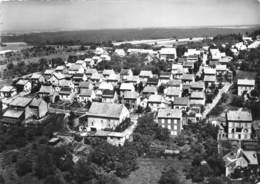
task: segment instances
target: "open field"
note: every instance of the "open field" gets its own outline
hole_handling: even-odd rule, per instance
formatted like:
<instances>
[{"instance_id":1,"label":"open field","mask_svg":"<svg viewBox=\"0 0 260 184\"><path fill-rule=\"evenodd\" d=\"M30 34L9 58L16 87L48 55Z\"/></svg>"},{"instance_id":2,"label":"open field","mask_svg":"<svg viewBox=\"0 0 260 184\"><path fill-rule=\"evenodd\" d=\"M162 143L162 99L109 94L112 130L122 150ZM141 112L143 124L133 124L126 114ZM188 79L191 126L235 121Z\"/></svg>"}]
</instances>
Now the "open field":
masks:
<instances>
[{"instance_id":1,"label":"open field","mask_svg":"<svg viewBox=\"0 0 260 184\"><path fill-rule=\"evenodd\" d=\"M192 184L191 180L185 180L185 175L184 177L183 169L185 168L187 169L190 164L190 161L186 160L181 160L169 158L166 159L162 158L148 158L146 159L139 159L138 162L139 168L135 171L131 173L129 177L125 179L121 179L122 184L158 184L158 182L161 176L161 172L163 171L165 167L172 167L176 169L177 170L182 181L180 182L183 184Z\"/></svg>"}]
</instances>

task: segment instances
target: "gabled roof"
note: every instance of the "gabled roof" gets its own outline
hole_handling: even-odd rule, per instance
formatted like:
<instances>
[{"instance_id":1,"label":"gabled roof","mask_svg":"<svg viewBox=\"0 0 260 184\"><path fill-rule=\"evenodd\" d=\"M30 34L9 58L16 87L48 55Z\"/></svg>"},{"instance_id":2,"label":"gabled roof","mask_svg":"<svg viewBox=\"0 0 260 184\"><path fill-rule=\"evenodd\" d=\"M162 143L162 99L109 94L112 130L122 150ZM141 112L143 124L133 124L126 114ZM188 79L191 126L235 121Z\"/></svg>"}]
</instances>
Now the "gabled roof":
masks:
<instances>
[{"instance_id":1,"label":"gabled roof","mask_svg":"<svg viewBox=\"0 0 260 184\"><path fill-rule=\"evenodd\" d=\"M141 70L140 74L138 75L144 77L149 77L153 75L152 72L153 71L147 70Z\"/></svg>"},{"instance_id":2,"label":"gabled roof","mask_svg":"<svg viewBox=\"0 0 260 184\"><path fill-rule=\"evenodd\" d=\"M122 98L127 99L137 99L139 97L139 93L130 91L126 91L124 94L124 97Z\"/></svg>"},{"instance_id":3,"label":"gabled roof","mask_svg":"<svg viewBox=\"0 0 260 184\"><path fill-rule=\"evenodd\" d=\"M147 84L157 85L159 81L158 78L149 78L148 77Z\"/></svg>"},{"instance_id":4,"label":"gabled roof","mask_svg":"<svg viewBox=\"0 0 260 184\"><path fill-rule=\"evenodd\" d=\"M8 109L3 115L3 117L16 118L17 118L17 119L21 117L24 112L25 111L19 110Z\"/></svg>"},{"instance_id":5,"label":"gabled roof","mask_svg":"<svg viewBox=\"0 0 260 184\"><path fill-rule=\"evenodd\" d=\"M182 111L178 109L159 109L158 114L158 116L156 117L161 118L176 118L181 119L182 117Z\"/></svg>"},{"instance_id":6,"label":"gabled roof","mask_svg":"<svg viewBox=\"0 0 260 184\"><path fill-rule=\"evenodd\" d=\"M172 54L176 55L176 48L161 48L161 50L159 52L160 54L165 55L172 55Z\"/></svg>"},{"instance_id":7,"label":"gabled roof","mask_svg":"<svg viewBox=\"0 0 260 184\"><path fill-rule=\"evenodd\" d=\"M80 89L80 93L79 96L85 96L90 97L91 96L93 91L89 89Z\"/></svg>"},{"instance_id":8,"label":"gabled roof","mask_svg":"<svg viewBox=\"0 0 260 184\"><path fill-rule=\"evenodd\" d=\"M225 65L216 65L216 70L219 71L223 71L227 70L227 66Z\"/></svg>"},{"instance_id":9,"label":"gabled roof","mask_svg":"<svg viewBox=\"0 0 260 184\"><path fill-rule=\"evenodd\" d=\"M156 93L157 92L157 88L154 86L147 86L143 89L143 93Z\"/></svg>"},{"instance_id":10,"label":"gabled roof","mask_svg":"<svg viewBox=\"0 0 260 184\"><path fill-rule=\"evenodd\" d=\"M53 73L53 76L57 78L59 80L61 80L65 78L64 74L60 73L55 73L57 72Z\"/></svg>"},{"instance_id":11,"label":"gabled roof","mask_svg":"<svg viewBox=\"0 0 260 184\"><path fill-rule=\"evenodd\" d=\"M160 95L151 95L150 97L149 95L148 102L156 102L161 103L163 101L163 97Z\"/></svg>"},{"instance_id":12,"label":"gabled roof","mask_svg":"<svg viewBox=\"0 0 260 184\"><path fill-rule=\"evenodd\" d=\"M205 68L204 67L204 71L205 75L215 75L216 73L216 69L212 68L207 68L209 67Z\"/></svg>"},{"instance_id":13,"label":"gabled roof","mask_svg":"<svg viewBox=\"0 0 260 184\"><path fill-rule=\"evenodd\" d=\"M73 63L73 64L70 65L69 70L72 71L78 71L83 67L81 65Z\"/></svg>"},{"instance_id":14,"label":"gabled roof","mask_svg":"<svg viewBox=\"0 0 260 184\"><path fill-rule=\"evenodd\" d=\"M66 68L65 67L64 65L60 65L58 66L57 66L55 70L62 71Z\"/></svg>"},{"instance_id":15,"label":"gabled roof","mask_svg":"<svg viewBox=\"0 0 260 184\"><path fill-rule=\"evenodd\" d=\"M253 86L255 85L255 80L253 79L238 79L237 84L240 85Z\"/></svg>"},{"instance_id":16,"label":"gabled roof","mask_svg":"<svg viewBox=\"0 0 260 184\"><path fill-rule=\"evenodd\" d=\"M232 111L228 111L227 114L227 120L230 121L247 121L252 122L252 116L251 112L247 111L238 110L234 110Z\"/></svg>"},{"instance_id":17,"label":"gabled roof","mask_svg":"<svg viewBox=\"0 0 260 184\"><path fill-rule=\"evenodd\" d=\"M204 81L207 82L215 82L216 80L216 76L204 76Z\"/></svg>"},{"instance_id":18,"label":"gabled roof","mask_svg":"<svg viewBox=\"0 0 260 184\"><path fill-rule=\"evenodd\" d=\"M33 73L31 77L31 79L40 79L38 78L42 77L42 75L38 73Z\"/></svg>"},{"instance_id":19,"label":"gabled roof","mask_svg":"<svg viewBox=\"0 0 260 184\"><path fill-rule=\"evenodd\" d=\"M197 82L192 82L191 84L191 88L202 89L206 86L205 85L203 81L195 81Z\"/></svg>"},{"instance_id":20,"label":"gabled roof","mask_svg":"<svg viewBox=\"0 0 260 184\"><path fill-rule=\"evenodd\" d=\"M107 79L107 81L119 81L120 80L120 76L117 74L110 74Z\"/></svg>"},{"instance_id":21,"label":"gabled roof","mask_svg":"<svg viewBox=\"0 0 260 184\"><path fill-rule=\"evenodd\" d=\"M167 84L168 86L177 87L181 85L182 81L178 79L174 79L167 82Z\"/></svg>"},{"instance_id":22,"label":"gabled roof","mask_svg":"<svg viewBox=\"0 0 260 184\"><path fill-rule=\"evenodd\" d=\"M187 97L177 97L175 98L174 99L173 104L175 105L179 105L188 106L189 104L189 98Z\"/></svg>"},{"instance_id":23,"label":"gabled roof","mask_svg":"<svg viewBox=\"0 0 260 184\"><path fill-rule=\"evenodd\" d=\"M191 81L194 80L195 77L194 74L183 74L182 79L183 80L187 80Z\"/></svg>"},{"instance_id":24,"label":"gabled roof","mask_svg":"<svg viewBox=\"0 0 260 184\"><path fill-rule=\"evenodd\" d=\"M88 68L85 73L89 75L89 74L93 75L91 74L98 73L96 69L90 68Z\"/></svg>"},{"instance_id":25,"label":"gabled roof","mask_svg":"<svg viewBox=\"0 0 260 184\"><path fill-rule=\"evenodd\" d=\"M79 83L79 88L89 88L91 84L92 83L88 81L84 81Z\"/></svg>"},{"instance_id":26,"label":"gabled roof","mask_svg":"<svg viewBox=\"0 0 260 184\"><path fill-rule=\"evenodd\" d=\"M103 103L93 102L90 108L88 114L87 112L87 116L104 117L110 118L114 118L119 119L120 116L124 107L124 105L123 104L107 103Z\"/></svg>"},{"instance_id":27,"label":"gabled roof","mask_svg":"<svg viewBox=\"0 0 260 184\"><path fill-rule=\"evenodd\" d=\"M102 97L109 98L114 98L115 92L114 90L105 89L104 91L103 89L102 96Z\"/></svg>"},{"instance_id":28,"label":"gabled roof","mask_svg":"<svg viewBox=\"0 0 260 184\"><path fill-rule=\"evenodd\" d=\"M16 85L25 85L30 82L28 81L30 80L23 79L19 79L16 83Z\"/></svg>"},{"instance_id":29,"label":"gabled roof","mask_svg":"<svg viewBox=\"0 0 260 184\"><path fill-rule=\"evenodd\" d=\"M105 82L101 82L99 86L99 89L102 90L108 89L112 90L113 88L112 84L110 83Z\"/></svg>"},{"instance_id":30,"label":"gabled roof","mask_svg":"<svg viewBox=\"0 0 260 184\"><path fill-rule=\"evenodd\" d=\"M50 85L41 85L41 87L38 93L45 93L51 95L55 92L54 88Z\"/></svg>"},{"instance_id":31,"label":"gabled roof","mask_svg":"<svg viewBox=\"0 0 260 184\"><path fill-rule=\"evenodd\" d=\"M122 83L120 86L120 90L124 91L125 90L130 90L135 89L134 85L131 83Z\"/></svg>"},{"instance_id":32,"label":"gabled roof","mask_svg":"<svg viewBox=\"0 0 260 184\"><path fill-rule=\"evenodd\" d=\"M9 105L11 106L26 107L28 104L29 106L29 104L32 100L32 98L24 97L18 97L16 98L12 101L11 101Z\"/></svg>"},{"instance_id":33,"label":"gabled roof","mask_svg":"<svg viewBox=\"0 0 260 184\"><path fill-rule=\"evenodd\" d=\"M62 87L59 93L59 94L63 94L70 95L71 93L71 88L67 86L63 86L65 87Z\"/></svg>"},{"instance_id":34,"label":"gabled roof","mask_svg":"<svg viewBox=\"0 0 260 184\"><path fill-rule=\"evenodd\" d=\"M107 75L110 76L111 74L115 74L114 70L112 69L106 69L104 70L103 71L103 75Z\"/></svg>"},{"instance_id":35,"label":"gabled roof","mask_svg":"<svg viewBox=\"0 0 260 184\"><path fill-rule=\"evenodd\" d=\"M130 69L121 69L120 74L121 75L130 75L131 72L132 74L132 70Z\"/></svg>"},{"instance_id":36,"label":"gabled roof","mask_svg":"<svg viewBox=\"0 0 260 184\"><path fill-rule=\"evenodd\" d=\"M204 92L200 92L194 91L196 92L192 92L190 98L203 98L204 100L205 96Z\"/></svg>"},{"instance_id":37,"label":"gabled roof","mask_svg":"<svg viewBox=\"0 0 260 184\"><path fill-rule=\"evenodd\" d=\"M167 92L165 94L168 96L178 96L182 93L181 92L180 88L172 87L168 87L168 89L167 87L165 91Z\"/></svg>"},{"instance_id":38,"label":"gabled roof","mask_svg":"<svg viewBox=\"0 0 260 184\"><path fill-rule=\"evenodd\" d=\"M17 90L14 88L16 87L10 86L3 86L0 90L0 92L9 92Z\"/></svg>"},{"instance_id":39,"label":"gabled roof","mask_svg":"<svg viewBox=\"0 0 260 184\"><path fill-rule=\"evenodd\" d=\"M31 101L30 106L35 107L39 107L42 102L45 101L41 98L35 98Z\"/></svg>"},{"instance_id":40,"label":"gabled roof","mask_svg":"<svg viewBox=\"0 0 260 184\"><path fill-rule=\"evenodd\" d=\"M46 70L45 70L44 74L46 75L50 75L55 72L53 71L55 70L48 69Z\"/></svg>"}]
</instances>

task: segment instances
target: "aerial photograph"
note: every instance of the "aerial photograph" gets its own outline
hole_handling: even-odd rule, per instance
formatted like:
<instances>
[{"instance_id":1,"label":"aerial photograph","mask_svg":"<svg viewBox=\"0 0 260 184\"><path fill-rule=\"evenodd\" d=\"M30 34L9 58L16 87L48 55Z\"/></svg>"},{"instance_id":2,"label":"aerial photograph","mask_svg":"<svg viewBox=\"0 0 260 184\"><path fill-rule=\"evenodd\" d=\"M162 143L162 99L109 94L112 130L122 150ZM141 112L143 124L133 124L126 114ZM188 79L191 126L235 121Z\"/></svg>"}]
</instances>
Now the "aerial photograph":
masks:
<instances>
[{"instance_id":1,"label":"aerial photograph","mask_svg":"<svg viewBox=\"0 0 260 184\"><path fill-rule=\"evenodd\" d=\"M260 0L0 0L0 184L260 184Z\"/></svg>"}]
</instances>

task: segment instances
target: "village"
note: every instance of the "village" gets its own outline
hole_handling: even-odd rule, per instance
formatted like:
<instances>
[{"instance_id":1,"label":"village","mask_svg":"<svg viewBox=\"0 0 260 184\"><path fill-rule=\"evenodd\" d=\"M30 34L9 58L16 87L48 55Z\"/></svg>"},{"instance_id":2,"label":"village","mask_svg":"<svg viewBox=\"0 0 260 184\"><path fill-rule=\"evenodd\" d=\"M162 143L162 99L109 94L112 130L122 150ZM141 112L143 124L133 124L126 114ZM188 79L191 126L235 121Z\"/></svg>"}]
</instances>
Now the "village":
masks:
<instances>
[{"instance_id":1,"label":"village","mask_svg":"<svg viewBox=\"0 0 260 184\"><path fill-rule=\"evenodd\" d=\"M36 72L13 78L11 83L3 85L0 90L1 102L1 114L0 122L2 126L10 128L19 126L28 127L44 126L44 121L54 114L64 114L64 124L66 131L54 133L48 141L50 145L57 146L62 144L67 134L85 140L99 138L116 147L123 147L134 139L133 135L142 118L149 117L163 130L163 136L169 135L170 140L179 140L185 133L188 126L192 127L196 124L205 125L209 124L217 129L218 154L222 156L224 163L224 174L232 183L237 183L245 179L255 183L260 179L259 157L260 153L259 139L260 135L260 120L255 118L260 111L252 112L252 109L243 107L231 108L228 104L216 114L216 109L225 101L232 101L231 105L237 99L244 101L253 100L257 103L259 99L256 78L239 76L239 70L242 66L237 64L235 69L231 63L239 62L234 59L242 52L248 52L252 49L256 49L260 44L260 37L253 38L244 35L242 41L234 44L230 48L228 53L223 50L225 42L220 48L213 44L212 38L189 39L177 40L173 42L163 40L127 42L115 42L112 47L99 46L93 49L89 47L80 53L89 52L89 57L79 57L75 59L67 59L61 63L47 63L46 69L41 72ZM138 71L134 68L130 67L110 65L115 57L119 62L132 55L144 58L144 66L150 66L156 63L161 66L158 73L154 68L144 67ZM162 141L157 144L153 144L152 149L159 151L167 155L181 155L184 149L177 146L162 146ZM211 43L189 48L188 43L181 54L177 53L176 43L193 42L202 42L206 39L209 39ZM199 165L204 165L206 161L202 159ZM126 44L135 46L125 49ZM149 50L141 45L150 46ZM6 53L4 52L0 55L4 58ZM233 94L233 102L229 95Z\"/></svg>"}]
</instances>

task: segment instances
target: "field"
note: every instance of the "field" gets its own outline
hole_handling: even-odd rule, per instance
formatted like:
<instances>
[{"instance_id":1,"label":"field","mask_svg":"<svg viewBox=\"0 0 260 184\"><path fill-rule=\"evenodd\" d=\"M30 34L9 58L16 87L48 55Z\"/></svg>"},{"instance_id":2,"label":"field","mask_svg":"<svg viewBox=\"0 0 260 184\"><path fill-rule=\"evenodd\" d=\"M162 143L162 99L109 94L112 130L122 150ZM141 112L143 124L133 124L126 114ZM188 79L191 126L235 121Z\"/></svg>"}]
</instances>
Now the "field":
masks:
<instances>
[{"instance_id":1,"label":"field","mask_svg":"<svg viewBox=\"0 0 260 184\"><path fill-rule=\"evenodd\" d=\"M260 27L256 26L255 27L245 28L236 27L230 28L213 27L197 28L156 28L134 29L117 29L95 30L69 31L51 32L47 32L26 34L11 36L2 36L2 42L25 42L31 44L50 44L54 43L75 42L79 43L94 42L133 40L147 39L180 38L215 36L219 34L234 34L250 32L255 30Z\"/></svg>"},{"instance_id":2,"label":"field","mask_svg":"<svg viewBox=\"0 0 260 184\"><path fill-rule=\"evenodd\" d=\"M138 164L139 168L135 171L132 172L129 177L125 179L121 179L122 184L158 184L158 182L161 176L161 172L163 171L165 167L171 167L175 168L178 172L181 179L181 183L184 184L192 184L191 180L186 180L184 175L183 170L185 167L187 169L190 164L190 161L186 160L185 161L183 160L179 161L178 159L166 158L168 159L160 158L149 158L145 159L140 159L138 160Z\"/></svg>"}]
</instances>

